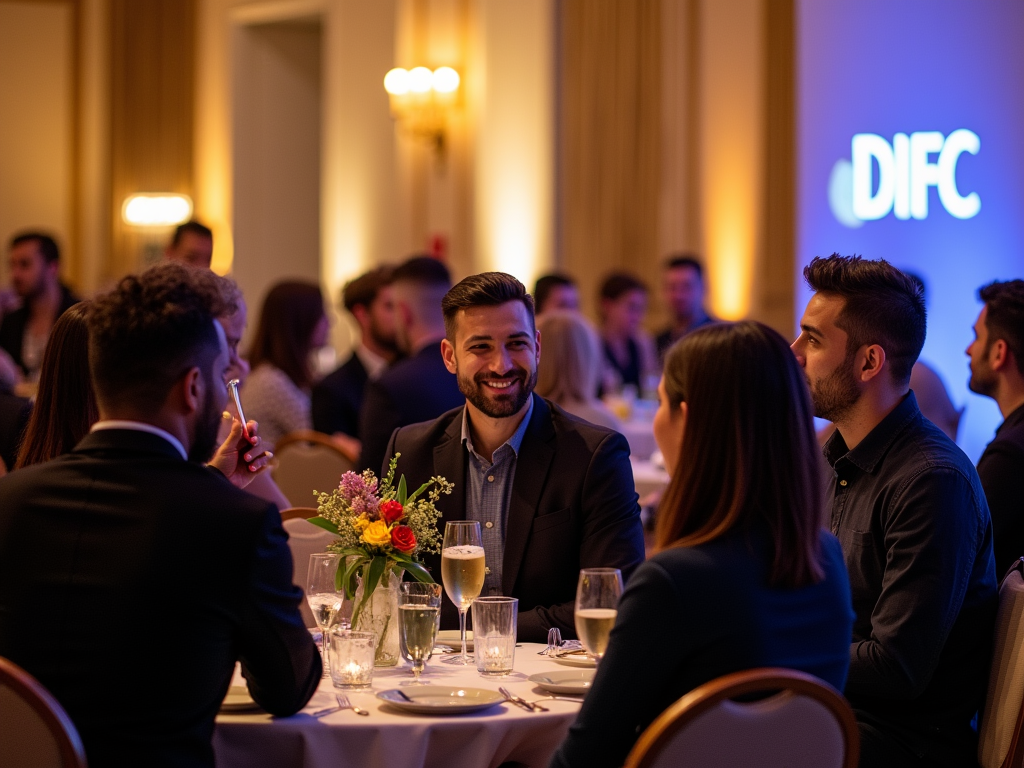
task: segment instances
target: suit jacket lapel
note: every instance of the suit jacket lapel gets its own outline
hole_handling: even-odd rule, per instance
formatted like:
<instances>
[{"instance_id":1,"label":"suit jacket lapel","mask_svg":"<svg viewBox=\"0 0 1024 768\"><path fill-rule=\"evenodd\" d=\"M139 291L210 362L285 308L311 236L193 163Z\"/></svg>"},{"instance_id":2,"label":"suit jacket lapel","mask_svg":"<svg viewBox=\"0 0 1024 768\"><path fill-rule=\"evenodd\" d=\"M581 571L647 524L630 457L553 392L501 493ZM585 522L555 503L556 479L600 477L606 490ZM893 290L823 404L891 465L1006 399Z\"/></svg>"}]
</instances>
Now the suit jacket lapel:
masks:
<instances>
[{"instance_id":1,"label":"suit jacket lapel","mask_svg":"<svg viewBox=\"0 0 1024 768\"><path fill-rule=\"evenodd\" d=\"M505 544L502 567L502 594L511 595L516 581L540 498L554 454L553 439L555 435L550 416L550 409L543 399L534 395L534 406L531 420L523 439L518 456L506 526Z\"/></svg>"},{"instance_id":2,"label":"suit jacket lapel","mask_svg":"<svg viewBox=\"0 0 1024 768\"><path fill-rule=\"evenodd\" d=\"M449 520L465 520L465 502L467 489L465 448L461 444L462 411L460 410L446 430L442 439L433 449L433 459L434 475L443 477L454 484L455 488L450 496L443 496L439 501L439 507L443 512L441 523L441 534L445 533L443 523Z\"/></svg>"}]
</instances>

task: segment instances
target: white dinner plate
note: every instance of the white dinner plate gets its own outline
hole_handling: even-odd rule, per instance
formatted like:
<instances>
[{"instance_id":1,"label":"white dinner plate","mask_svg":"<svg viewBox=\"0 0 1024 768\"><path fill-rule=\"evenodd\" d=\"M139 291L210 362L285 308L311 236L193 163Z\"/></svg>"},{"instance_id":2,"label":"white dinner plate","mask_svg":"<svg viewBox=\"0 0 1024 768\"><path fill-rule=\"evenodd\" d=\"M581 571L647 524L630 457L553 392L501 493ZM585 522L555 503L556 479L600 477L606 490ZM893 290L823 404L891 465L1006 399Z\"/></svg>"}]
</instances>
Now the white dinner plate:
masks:
<instances>
[{"instance_id":1,"label":"white dinner plate","mask_svg":"<svg viewBox=\"0 0 1024 768\"><path fill-rule=\"evenodd\" d=\"M461 653L461 636L459 630L444 630L438 632L436 636L436 643L447 645ZM473 631L467 630L467 651L473 650Z\"/></svg>"},{"instance_id":2,"label":"white dinner plate","mask_svg":"<svg viewBox=\"0 0 1024 768\"><path fill-rule=\"evenodd\" d=\"M527 679L543 689L552 693L560 694L583 695L588 692L592 684L596 671L591 669L578 669L574 670L557 670L547 673L540 673L532 675Z\"/></svg>"},{"instance_id":3,"label":"white dinner plate","mask_svg":"<svg viewBox=\"0 0 1024 768\"><path fill-rule=\"evenodd\" d=\"M552 660L560 664L576 667L592 668L596 668L596 661L588 655L584 654L574 654L560 657L556 657Z\"/></svg>"},{"instance_id":4,"label":"white dinner plate","mask_svg":"<svg viewBox=\"0 0 1024 768\"><path fill-rule=\"evenodd\" d=\"M220 712L231 713L252 712L261 710L259 706L252 698L246 686L231 686L228 691L220 707Z\"/></svg>"},{"instance_id":5,"label":"white dinner plate","mask_svg":"<svg viewBox=\"0 0 1024 768\"><path fill-rule=\"evenodd\" d=\"M459 688L444 686L424 685L426 686L406 686L400 690L396 689L385 690L377 693L377 698L396 708L419 714L440 715L459 714L475 712L493 707L505 701L505 697L496 691L476 688ZM403 694L413 701L407 701L402 695Z\"/></svg>"}]
</instances>

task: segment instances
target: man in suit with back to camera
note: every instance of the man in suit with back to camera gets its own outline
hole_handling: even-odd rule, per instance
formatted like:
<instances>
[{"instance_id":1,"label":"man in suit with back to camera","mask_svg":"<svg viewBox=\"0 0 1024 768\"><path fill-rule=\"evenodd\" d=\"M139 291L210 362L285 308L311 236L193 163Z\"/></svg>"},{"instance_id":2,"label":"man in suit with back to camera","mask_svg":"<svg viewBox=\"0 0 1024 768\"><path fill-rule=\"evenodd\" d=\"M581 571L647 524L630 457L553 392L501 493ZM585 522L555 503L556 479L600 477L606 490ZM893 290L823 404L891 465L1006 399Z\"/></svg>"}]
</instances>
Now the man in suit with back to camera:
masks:
<instances>
[{"instance_id":1,"label":"man in suit with back to camera","mask_svg":"<svg viewBox=\"0 0 1024 768\"><path fill-rule=\"evenodd\" d=\"M550 627L558 627L564 637L575 637L574 603L579 571L587 567L616 567L627 577L644 559L644 543L627 442L619 433L584 422L534 394L541 339L535 328L533 299L518 280L504 273L492 272L467 277L444 296L443 306L446 334L441 346L447 370L455 374L465 402L432 422L404 427L393 434L386 460L399 453L398 470L413 488L434 476L443 476L456 485L452 496L442 498L442 530L446 520L480 520L487 572L482 595L508 595L519 599L518 640L544 643ZM455 625L455 607L445 596L442 625ZM426 558L435 578L440 577L440 556Z\"/></svg>"},{"instance_id":2,"label":"man in suit with back to camera","mask_svg":"<svg viewBox=\"0 0 1024 768\"><path fill-rule=\"evenodd\" d=\"M213 768L213 722L239 659L253 699L272 715L287 716L302 708L320 683L321 659L297 609L301 594L292 584L292 560L277 508L238 489L267 465L256 436L244 441L237 421L232 432L240 442L222 447L208 467L227 396L224 379L230 357L218 316L229 314L219 276L166 262L137 276L126 276L113 291L96 299L89 315L89 356L100 420L73 451L53 461L21 469L0 480L0 653L41 680L67 711L81 735L91 768L128 765ZM156 693L139 706L146 678L154 680Z\"/></svg>"},{"instance_id":3,"label":"man in suit with back to camera","mask_svg":"<svg viewBox=\"0 0 1024 768\"><path fill-rule=\"evenodd\" d=\"M445 367L440 345L446 331L440 303L451 285L450 273L441 262L429 256L418 256L409 259L394 270L392 288L395 305L395 328L398 347L405 356L367 385L360 419L361 467L378 471L384 459L389 440L396 428L435 418L464 402L456 381Z\"/></svg>"}]
</instances>

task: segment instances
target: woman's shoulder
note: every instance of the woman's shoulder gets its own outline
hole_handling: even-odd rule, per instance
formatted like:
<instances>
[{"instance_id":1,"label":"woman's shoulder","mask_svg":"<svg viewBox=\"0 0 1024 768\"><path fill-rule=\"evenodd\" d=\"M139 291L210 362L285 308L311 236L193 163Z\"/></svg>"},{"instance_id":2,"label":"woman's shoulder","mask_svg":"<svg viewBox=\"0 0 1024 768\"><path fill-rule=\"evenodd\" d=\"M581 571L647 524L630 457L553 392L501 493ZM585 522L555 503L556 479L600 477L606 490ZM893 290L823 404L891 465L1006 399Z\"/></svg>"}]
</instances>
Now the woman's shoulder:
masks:
<instances>
[{"instance_id":1,"label":"woman's shoulder","mask_svg":"<svg viewBox=\"0 0 1024 768\"><path fill-rule=\"evenodd\" d=\"M285 390L289 391L298 389L285 372L273 364L264 362L259 365L250 373L245 382L244 389L253 390L261 389L272 390Z\"/></svg>"}]
</instances>

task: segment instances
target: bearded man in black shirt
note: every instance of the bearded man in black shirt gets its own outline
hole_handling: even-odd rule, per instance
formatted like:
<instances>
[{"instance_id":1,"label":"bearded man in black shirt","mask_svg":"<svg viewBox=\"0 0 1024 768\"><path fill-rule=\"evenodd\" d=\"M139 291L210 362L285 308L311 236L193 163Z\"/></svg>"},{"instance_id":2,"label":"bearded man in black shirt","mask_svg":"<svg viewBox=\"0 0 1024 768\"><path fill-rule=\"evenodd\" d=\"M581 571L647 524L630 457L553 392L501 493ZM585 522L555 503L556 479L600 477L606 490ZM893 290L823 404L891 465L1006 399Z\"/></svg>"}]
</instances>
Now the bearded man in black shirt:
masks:
<instances>
[{"instance_id":1,"label":"bearded man in black shirt","mask_svg":"<svg viewBox=\"0 0 1024 768\"><path fill-rule=\"evenodd\" d=\"M979 477L969 460L942 431L922 416L908 380L925 340L925 305L917 284L887 262L835 255L813 259L803 273L814 294L808 304L793 348L807 375L817 416L833 421L837 429L823 449L832 471L826 475L832 532L840 539L849 574L855 615L846 695L857 715L861 737L861 767L976 766L977 736L971 723L982 701L987 677L997 597L991 519Z\"/></svg>"}]
</instances>

